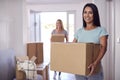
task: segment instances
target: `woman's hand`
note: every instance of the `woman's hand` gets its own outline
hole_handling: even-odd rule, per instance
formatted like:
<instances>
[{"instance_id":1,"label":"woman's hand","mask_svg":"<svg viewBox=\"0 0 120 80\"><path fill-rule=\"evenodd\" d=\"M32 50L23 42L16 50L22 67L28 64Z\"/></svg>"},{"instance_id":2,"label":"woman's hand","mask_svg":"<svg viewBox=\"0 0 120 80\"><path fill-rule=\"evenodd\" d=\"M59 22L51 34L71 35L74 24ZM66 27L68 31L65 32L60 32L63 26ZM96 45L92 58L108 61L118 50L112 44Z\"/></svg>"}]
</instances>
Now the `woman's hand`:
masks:
<instances>
[{"instance_id":1,"label":"woman's hand","mask_svg":"<svg viewBox=\"0 0 120 80\"><path fill-rule=\"evenodd\" d=\"M94 63L93 63L89 65L88 68L89 70L90 68L90 74L89 72L88 76L91 76L93 73L97 65Z\"/></svg>"},{"instance_id":2,"label":"woman's hand","mask_svg":"<svg viewBox=\"0 0 120 80\"><path fill-rule=\"evenodd\" d=\"M75 37L73 41L74 42L75 42L76 44L77 40Z\"/></svg>"}]
</instances>

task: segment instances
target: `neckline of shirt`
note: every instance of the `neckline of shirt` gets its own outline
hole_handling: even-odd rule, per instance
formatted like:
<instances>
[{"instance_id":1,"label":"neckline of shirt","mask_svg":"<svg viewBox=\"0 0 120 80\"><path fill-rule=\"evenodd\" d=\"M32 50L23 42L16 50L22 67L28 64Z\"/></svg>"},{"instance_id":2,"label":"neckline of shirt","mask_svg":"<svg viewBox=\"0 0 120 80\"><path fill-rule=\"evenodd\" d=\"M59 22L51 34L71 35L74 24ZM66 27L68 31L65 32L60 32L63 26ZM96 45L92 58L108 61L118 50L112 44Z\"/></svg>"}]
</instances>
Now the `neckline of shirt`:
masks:
<instances>
[{"instance_id":1,"label":"neckline of shirt","mask_svg":"<svg viewBox=\"0 0 120 80\"><path fill-rule=\"evenodd\" d=\"M99 28L100 27L96 27L96 28L89 30L85 30L87 29L83 28L84 31L93 31Z\"/></svg>"}]
</instances>

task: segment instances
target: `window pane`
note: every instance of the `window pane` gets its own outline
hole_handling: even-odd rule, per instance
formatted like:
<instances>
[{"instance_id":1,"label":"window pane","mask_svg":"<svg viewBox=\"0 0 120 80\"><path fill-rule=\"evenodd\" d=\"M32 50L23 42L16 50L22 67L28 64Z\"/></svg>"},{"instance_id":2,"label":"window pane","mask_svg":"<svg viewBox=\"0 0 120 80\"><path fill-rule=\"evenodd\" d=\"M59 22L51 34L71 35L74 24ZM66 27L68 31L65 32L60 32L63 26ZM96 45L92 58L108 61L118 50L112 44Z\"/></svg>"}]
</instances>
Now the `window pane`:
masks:
<instances>
[{"instance_id":1,"label":"window pane","mask_svg":"<svg viewBox=\"0 0 120 80\"><path fill-rule=\"evenodd\" d=\"M40 13L41 21L41 40L44 44L44 57L45 61L49 61L50 59L50 42L51 34L52 30L56 28L56 23L57 19L61 19L63 22L64 28L67 29L67 13L65 12L42 12Z\"/></svg>"},{"instance_id":2,"label":"window pane","mask_svg":"<svg viewBox=\"0 0 120 80\"><path fill-rule=\"evenodd\" d=\"M68 17L69 21L68 19L69 27L69 41L72 42L74 37L74 22L75 18L74 20L74 14L69 14L69 19Z\"/></svg>"}]
</instances>

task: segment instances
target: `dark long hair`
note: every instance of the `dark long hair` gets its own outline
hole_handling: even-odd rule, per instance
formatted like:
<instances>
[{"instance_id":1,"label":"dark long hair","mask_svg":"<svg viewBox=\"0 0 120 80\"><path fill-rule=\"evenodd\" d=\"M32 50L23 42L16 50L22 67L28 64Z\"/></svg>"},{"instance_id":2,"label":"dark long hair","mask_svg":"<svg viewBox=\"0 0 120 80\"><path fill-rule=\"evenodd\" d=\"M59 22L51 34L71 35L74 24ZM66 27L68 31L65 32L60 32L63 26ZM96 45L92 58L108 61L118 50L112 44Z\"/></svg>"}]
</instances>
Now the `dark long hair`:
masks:
<instances>
[{"instance_id":1,"label":"dark long hair","mask_svg":"<svg viewBox=\"0 0 120 80\"><path fill-rule=\"evenodd\" d=\"M83 16L85 8L88 7L90 7L92 9L93 13L93 23L96 27L100 27L101 26L100 21L98 9L96 5L92 3L88 3L84 6L83 10L82 15ZM83 19L83 27L86 27L86 22L84 21L84 17Z\"/></svg>"}]
</instances>

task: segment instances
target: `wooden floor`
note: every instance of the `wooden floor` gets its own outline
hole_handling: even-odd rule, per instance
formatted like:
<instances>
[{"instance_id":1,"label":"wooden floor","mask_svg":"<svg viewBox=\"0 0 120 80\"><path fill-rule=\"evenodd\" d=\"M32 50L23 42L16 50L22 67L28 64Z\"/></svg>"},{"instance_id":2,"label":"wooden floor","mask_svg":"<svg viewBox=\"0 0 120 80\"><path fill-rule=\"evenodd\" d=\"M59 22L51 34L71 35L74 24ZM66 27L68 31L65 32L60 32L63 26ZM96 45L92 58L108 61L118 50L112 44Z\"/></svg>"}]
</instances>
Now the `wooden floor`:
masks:
<instances>
[{"instance_id":1,"label":"wooden floor","mask_svg":"<svg viewBox=\"0 0 120 80\"><path fill-rule=\"evenodd\" d=\"M49 76L50 74L49 78L50 76L50 80L75 80L75 78L74 74L72 74L61 72L61 74L62 75L58 76L58 71L55 79L54 76L54 71L49 71Z\"/></svg>"}]
</instances>

